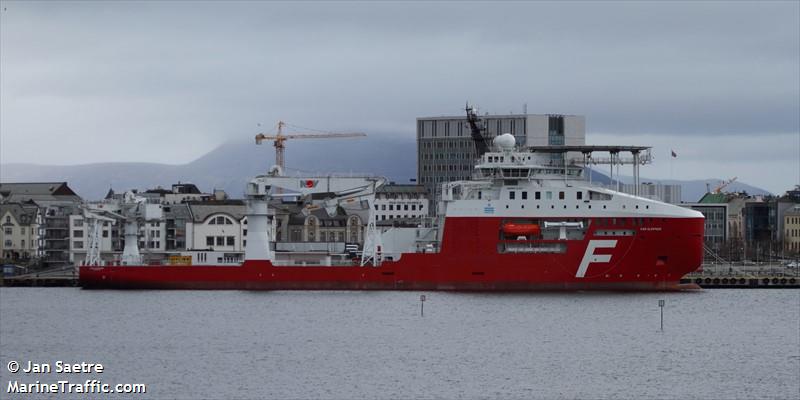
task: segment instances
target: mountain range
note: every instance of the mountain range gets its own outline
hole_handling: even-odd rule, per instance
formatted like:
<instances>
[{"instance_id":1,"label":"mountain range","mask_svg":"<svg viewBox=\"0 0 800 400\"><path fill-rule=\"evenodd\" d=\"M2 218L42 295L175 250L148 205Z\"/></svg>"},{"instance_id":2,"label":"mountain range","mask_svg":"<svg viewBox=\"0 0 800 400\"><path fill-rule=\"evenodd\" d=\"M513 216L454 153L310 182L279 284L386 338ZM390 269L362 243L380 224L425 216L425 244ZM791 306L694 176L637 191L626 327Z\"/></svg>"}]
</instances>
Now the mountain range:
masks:
<instances>
[{"instance_id":1,"label":"mountain range","mask_svg":"<svg viewBox=\"0 0 800 400\"><path fill-rule=\"evenodd\" d=\"M209 192L214 189L224 189L232 198L242 198L245 183L254 176L265 173L274 162L274 148L268 143L258 147L251 142L234 141L223 144L190 163L179 165L148 163L112 162L62 166L14 163L0 165L0 182L25 182L66 181L74 191L86 199L92 200L101 199L111 187L116 191L162 187L169 188L172 183L194 183L203 191ZM331 172L376 175L384 176L397 183L407 183L416 176L416 144L413 139L372 136L358 139L288 141L285 149L286 175L314 173L326 174ZM682 185L682 200L688 202L697 201L706 191L706 183L714 187L720 183L721 179L682 180L658 180L641 178L642 182ZM745 191L750 194L770 194L766 190L737 181L726 187L727 191ZM609 177L593 169L592 181L604 183L610 182ZM622 182L630 182L630 177L622 176Z\"/></svg>"}]
</instances>

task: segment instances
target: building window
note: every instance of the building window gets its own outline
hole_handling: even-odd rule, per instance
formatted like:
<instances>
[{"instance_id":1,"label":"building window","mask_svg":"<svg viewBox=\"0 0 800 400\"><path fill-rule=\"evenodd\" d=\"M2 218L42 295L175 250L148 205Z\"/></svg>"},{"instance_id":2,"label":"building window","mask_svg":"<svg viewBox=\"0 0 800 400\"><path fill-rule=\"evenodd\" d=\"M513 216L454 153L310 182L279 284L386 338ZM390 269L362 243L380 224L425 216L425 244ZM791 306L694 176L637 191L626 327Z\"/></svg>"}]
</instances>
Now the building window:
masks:
<instances>
[{"instance_id":1,"label":"building window","mask_svg":"<svg viewBox=\"0 0 800 400\"><path fill-rule=\"evenodd\" d=\"M219 246L224 246L224 237L222 236L217 236L216 239L216 245Z\"/></svg>"},{"instance_id":2,"label":"building window","mask_svg":"<svg viewBox=\"0 0 800 400\"><path fill-rule=\"evenodd\" d=\"M208 223L208 224L212 225L232 225L233 223L229 218L222 216L218 216L216 217L211 219Z\"/></svg>"},{"instance_id":3,"label":"building window","mask_svg":"<svg viewBox=\"0 0 800 400\"><path fill-rule=\"evenodd\" d=\"M108 236L108 231L106 230L105 229L102 233L102 237L107 238Z\"/></svg>"},{"instance_id":4,"label":"building window","mask_svg":"<svg viewBox=\"0 0 800 400\"><path fill-rule=\"evenodd\" d=\"M214 244L214 237L212 236L207 236L206 239L206 245L209 246L213 246Z\"/></svg>"},{"instance_id":5,"label":"building window","mask_svg":"<svg viewBox=\"0 0 800 400\"><path fill-rule=\"evenodd\" d=\"M6 216L6 223L11 223L11 219L10 216Z\"/></svg>"},{"instance_id":6,"label":"building window","mask_svg":"<svg viewBox=\"0 0 800 400\"><path fill-rule=\"evenodd\" d=\"M73 244L73 248L76 249L83 249L83 241L74 241Z\"/></svg>"},{"instance_id":7,"label":"building window","mask_svg":"<svg viewBox=\"0 0 800 400\"><path fill-rule=\"evenodd\" d=\"M21 248L25 248L25 240L21 240Z\"/></svg>"},{"instance_id":8,"label":"building window","mask_svg":"<svg viewBox=\"0 0 800 400\"><path fill-rule=\"evenodd\" d=\"M83 236L83 230L74 230L73 233L73 237L78 238L82 238Z\"/></svg>"},{"instance_id":9,"label":"building window","mask_svg":"<svg viewBox=\"0 0 800 400\"><path fill-rule=\"evenodd\" d=\"M235 240L233 236L227 236L226 239L226 245L229 246L235 246Z\"/></svg>"},{"instance_id":10,"label":"building window","mask_svg":"<svg viewBox=\"0 0 800 400\"><path fill-rule=\"evenodd\" d=\"M23 236L25 233L25 227L20 227L20 232Z\"/></svg>"},{"instance_id":11,"label":"building window","mask_svg":"<svg viewBox=\"0 0 800 400\"><path fill-rule=\"evenodd\" d=\"M12 235L12 229L11 227L7 227L4 229L5 235Z\"/></svg>"}]
</instances>

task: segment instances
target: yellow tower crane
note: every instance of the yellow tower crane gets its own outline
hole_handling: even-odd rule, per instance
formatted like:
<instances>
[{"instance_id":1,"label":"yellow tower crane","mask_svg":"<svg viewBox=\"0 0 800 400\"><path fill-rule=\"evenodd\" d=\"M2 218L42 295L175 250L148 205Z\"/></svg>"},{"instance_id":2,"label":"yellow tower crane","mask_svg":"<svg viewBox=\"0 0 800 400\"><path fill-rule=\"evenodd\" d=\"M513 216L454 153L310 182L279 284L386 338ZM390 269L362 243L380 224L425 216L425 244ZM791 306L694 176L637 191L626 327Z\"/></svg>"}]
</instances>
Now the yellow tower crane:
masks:
<instances>
[{"instance_id":1,"label":"yellow tower crane","mask_svg":"<svg viewBox=\"0 0 800 400\"><path fill-rule=\"evenodd\" d=\"M722 192L722 190L728 186L732 183L737 180L737 176L732 178L726 181L721 182L712 192L718 194Z\"/></svg>"},{"instance_id":2,"label":"yellow tower crane","mask_svg":"<svg viewBox=\"0 0 800 400\"><path fill-rule=\"evenodd\" d=\"M264 135L262 132L255 136L256 144L260 145L263 140L272 140L276 151L275 162L284 172L285 168L284 158L285 142L288 139L307 139L330 138L340 138L363 137L367 135L359 132L345 133L301 133L283 134L283 128L287 125L284 121L279 121L277 127L277 134L273 135Z\"/></svg>"}]
</instances>

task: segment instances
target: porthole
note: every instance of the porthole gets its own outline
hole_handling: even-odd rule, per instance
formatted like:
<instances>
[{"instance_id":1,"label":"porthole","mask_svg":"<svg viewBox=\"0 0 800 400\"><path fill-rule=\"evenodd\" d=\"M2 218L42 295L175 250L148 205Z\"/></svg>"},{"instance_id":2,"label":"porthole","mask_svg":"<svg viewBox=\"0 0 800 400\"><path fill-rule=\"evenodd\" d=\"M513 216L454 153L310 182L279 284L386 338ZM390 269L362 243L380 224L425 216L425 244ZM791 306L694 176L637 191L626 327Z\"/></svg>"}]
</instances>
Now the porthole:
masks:
<instances>
[{"instance_id":1,"label":"porthole","mask_svg":"<svg viewBox=\"0 0 800 400\"><path fill-rule=\"evenodd\" d=\"M551 205L551 209L554 209L554 205Z\"/></svg>"},{"instance_id":2,"label":"porthole","mask_svg":"<svg viewBox=\"0 0 800 400\"><path fill-rule=\"evenodd\" d=\"M639 209L639 205L636 205L635 208L638 209Z\"/></svg>"}]
</instances>

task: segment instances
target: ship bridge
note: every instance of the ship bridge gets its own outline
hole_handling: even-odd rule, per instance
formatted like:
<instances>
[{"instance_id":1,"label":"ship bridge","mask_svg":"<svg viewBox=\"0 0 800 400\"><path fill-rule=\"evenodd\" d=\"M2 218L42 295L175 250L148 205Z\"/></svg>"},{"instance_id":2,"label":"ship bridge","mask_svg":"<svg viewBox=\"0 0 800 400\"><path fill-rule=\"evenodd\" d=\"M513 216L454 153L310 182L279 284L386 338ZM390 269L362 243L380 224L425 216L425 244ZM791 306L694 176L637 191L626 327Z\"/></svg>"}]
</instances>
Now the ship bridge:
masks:
<instances>
[{"instance_id":1,"label":"ship bridge","mask_svg":"<svg viewBox=\"0 0 800 400\"><path fill-rule=\"evenodd\" d=\"M583 167L552 162L534 154L516 151L510 152L491 152L484 154L479 162L475 167L474 180L533 180L556 179L583 180Z\"/></svg>"}]
</instances>

